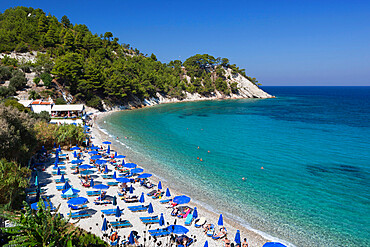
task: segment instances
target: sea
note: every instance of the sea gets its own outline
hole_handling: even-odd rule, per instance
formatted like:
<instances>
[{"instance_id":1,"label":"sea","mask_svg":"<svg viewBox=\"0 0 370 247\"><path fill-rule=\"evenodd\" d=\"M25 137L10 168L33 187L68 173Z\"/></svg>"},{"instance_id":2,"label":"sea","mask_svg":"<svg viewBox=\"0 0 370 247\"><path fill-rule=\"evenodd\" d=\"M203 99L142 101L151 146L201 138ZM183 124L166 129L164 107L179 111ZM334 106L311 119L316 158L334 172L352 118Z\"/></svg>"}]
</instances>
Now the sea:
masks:
<instances>
[{"instance_id":1,"label":"sea","mask_svg":"<svg viewBox=\"0 0 370 247\"><path fill-rule=\"evenodd\" d=\"M113 113L100 120L98 125L122 146L122 152L150 172L155 174L166 183L190 196L192 200L217 213L223 213L224 217L237 222L264 235L298 246L370 246L370 87L261 87L267 92L277 97L269 99L242 99L175 103Z\"/></svg>"}]
</instances>

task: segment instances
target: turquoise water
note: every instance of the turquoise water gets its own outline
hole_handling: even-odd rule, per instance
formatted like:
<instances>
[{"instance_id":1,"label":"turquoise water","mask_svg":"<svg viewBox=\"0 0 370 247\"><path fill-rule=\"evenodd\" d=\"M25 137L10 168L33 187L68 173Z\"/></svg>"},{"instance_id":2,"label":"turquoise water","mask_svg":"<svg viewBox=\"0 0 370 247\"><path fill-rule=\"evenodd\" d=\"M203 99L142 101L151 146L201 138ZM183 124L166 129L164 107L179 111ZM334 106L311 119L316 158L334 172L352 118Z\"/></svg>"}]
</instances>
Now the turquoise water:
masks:
<instances>
[{"instance_id":1,"label":"turquoise water","mask_svg":"<svg viewBox=\"0 0 370 247\"><path fill-rule=\"evenodd\" d=\"M223 212L226 217L252 228L299 246L370 246L370 186L370 87L264 87L266 91L278 97L274 99L254 99L198 102L170 104L137 110L114 113L99 123L100 127L106 129L111 135L119 137L124 152L150 171L160 176L175 187L190 195L192 199L218 212Z\"/></svg>"}]
</instances>

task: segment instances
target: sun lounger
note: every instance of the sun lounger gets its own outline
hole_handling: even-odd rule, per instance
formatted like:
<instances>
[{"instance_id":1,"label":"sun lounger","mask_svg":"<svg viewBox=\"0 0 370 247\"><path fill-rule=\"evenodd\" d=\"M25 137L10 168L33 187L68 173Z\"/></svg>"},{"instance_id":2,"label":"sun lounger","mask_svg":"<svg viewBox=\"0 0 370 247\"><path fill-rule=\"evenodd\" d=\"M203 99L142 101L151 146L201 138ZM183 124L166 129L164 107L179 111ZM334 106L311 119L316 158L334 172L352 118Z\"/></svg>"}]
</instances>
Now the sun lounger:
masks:
<instances>
[{"instance_id":1,"label":"sun lounger","mask_svg":"<svg viewBox=\"0 0 370 247\"><path fill-rule=\"evenodd\" d=\"M127 220L123 220L119 221L118 220L116 221L111 221L110 223L112 226L115 225L122 223L131 223Z\"/></svg>"},{"instance_id":2,"label":"sun lounger","mask_svg":"<svg viewBox=\"0 0 370 247\"><path fill-rule=\"evenodd\" d=\"M81 215L72 215L71 218L74 219L78 219L91 217L91 214L83 214Z\"/></svg>"},{"instance_id":3,"label":"sun lounger","mask_svg":"<svg viewBox=\"0 0 370 247\"><path fill-rule=\"evenodd\" d=\"M86 209L87 207L87 205L69 205L67 206L73 210L75 210Z\"/></svg>"},{"instance_id":4,"label":"sun lounger","mask_svg":"<svg viewBox=\"0 0 370 247\"><path fill-rule=\"evenodd\" d=\"M63 190L63 185L59 185L61 186L56 186L56 189L59 190Z\"/></svg>"},{"instance_id":5,"label":"sun lounger","mask_svg":"<svg viewBox=\"0 0 370 247\"><path fill-rule=\"evenodd\" d=\"M113 177L113 175L101 175L103 179L112 179Z\"/></svg>"},{"instance_id":6,"label":"sun lounger","mask_svg":"<svg viewBox=\"0 0 370 247\"><path fill-rule=\"evenodd\" d=\"M191 225L193 218L193 214L191 213L189 213L186 218L185 223L185 225L188 225L186 226Z\"/></svg>"},{"instance_id":7,"label":"sun lounger","mask_svg":"<svg viewBox=\"0 0 370 247\"><path fill-rule=\"evenodd\" d=\"M152 190L151 192L147 193L147 196L152 196L158 191L156 190Z\"/></svg>"},{"instance_id":8,"label":"sun lounger","mask_svg":"<svg viewBox=\"0 0 370 247\"><path fill-rule=\"evenodd\" d=\"M112 224L111 222L111 225L112 227L117 229L118 228L123 228L132 227L132 225L129 221L125 220L127 221L119 222L118 220L118 223Z\"/></svg>"},{"instance_id":9,"label":"sun lounger","mask_svg":"<svg viewBox=\"0 0 370 247\"><path fill-rule=\"evenodd\" d=\"M149 206L139 205L138 206L134 206L128 207L129 210L133 212L135 212L146 211L148 207Z\"/></svg>"},{"instance_id":10,"label":"sun lounger","mask_svg":"<svg viewBox=\"0 0 370 247\"><path fill-rule=\"evenodd\" d=\"M215 232L212 236L213 239L215 240L220 239L226 236L227 235L227 231L225 227L222 227L218 233L216 235Z\"/></svg>"},{"instance_id":11,"label":"sun lounger","mask_svg":"<svg viewBox=\"0 0 370 247\"><path fill-rule=\"evenodd\" d=\"M172 199L164 199L166 200L161 200L160 203L163 204L170 203L168 202L172 201Z\"/></svg>"},{"instance_id":12,"label":"sun lounger","mask_svg":"<svg viewBox=\"0 0 370 247\"><path fill-rule=\"evenodd\" d=\"M205 217L201 217L201 218L195 220L194 225L196 228L200 228L201 227L206 223L206 219Z\"/></svg>"},{"instance_id":13,"label":"sun lounger","mask_svg":"<svg viewBox=\"0 0 370 247\"><path fill-rule=\"evenodd\" d=\"M60 171L61 173L61 175L66 175L66 172L64 171ZM53 175L57 175L57 171L53 171L52 174Z\"/></svg>"},{"instance_id":14,"label":"sun lounger","mask_svg":"<svg viewBox=\"0 0 370 247\"><path fill-rule=\"evenodd\" d=\"M63 194L61 195L62 199L69 199L78 197L78 194L69 195L65 195Z\"/></svg>"},{"instance_id":15,"label":"sun lounger","mask_svg":"<svg viewBox=\"0 0 370 247\"><path fill-rule=\"evenodd\" d=\"M180 235L182 236L177 236L175 239L175 243L179 245L176 246L180 247L181 246L186 247L190 246L193 242L194 240L191 238L185 235ZM185 243L185 245L182 244Z\"/></svg>"},{"instance_id":16,"label":"sun lounger","mask_svg":"<svg viewBox=\"0 0 370 247\"><path fill-rule=\"evenodd\" d=\"M149 234L154 237L161 237L168 236L170 233L167 228L163 228L165 229L158 229L152 230L148 230Z\"/></svg>"},{"instance_id":17,"label":"sun lounger","mask_svg":"<svg viewBox=\"0 0 370 247\"><path fill-rule=\"evenodd\" d=\"M123 200L127 203L130 203L139 202L139 200L137 196L133 196L129 198L127 198L123 197L122 200Z\"/></svg>"},{"instance_id":18,"label":"sun lounger","mask_svg":"<svg viewBox=\"0 0 370 247\"><path fill-rule=\"evenodd\" d=\"M55 183L65 183L60 180L62 179L55 179ZM69 181L69 179L67 178L65 178L65 181Z\"/></svg>"},{"instance_id":19,"label":"sun lounger","mask_svg":"<svg viewBox=\"0 0 370 247\"><path fill-rule=\"evenodd\" d=\"M143 183L142 186L148 189L150 189L156 186L155 184L151 183Z\"/></svg>"},{"instance_id":20,"label":"sun lounger","mask_svg":"<svg viewBox=\"0 0 370 247\"><path fill-rule=\"evenodd\" d=\"M178 217L181 218L185 218L193 211L191 210L193 209L189 208L184 211L184 212L179 214Z\"/></svg>"},{"instance_id":21,"label":"sun lounger","mask_svg":"<svg viewBox=\"0 0 370 247\"><path fill-rule=\"evenodd\" d=\"M98 191L87 191L87 195L90 196L99 196L100 194L100 192Z\"/></svg>"},{"instance_id":22,"label":"sun lounger","mask_svg":"<svg viewBox=\"0 0 370 247\"><path fill-rule=\"evenodd\" d=\"M106 210L101 210L102 213L106 215L114 215L116 213L116 209L104 209ZM124 209L121 209L121 213L123 210Z\"/></svg>"},{"instance_id":23,"label":"sun lounger","mask_svg":"<svg viewBox=\"0 0 370 247\"><path fill-rule=\"evenodd\" d=\"M213 224L212 223L210 227L209 228L209 229L206 234L208 235L206 236L212 237L214 233L215 229Z\"/></svg>"},{"instance_id":24,"label":"sun lounger","mask_svg":"<svg viewBox=\"0 0 370 247\"><path fill-rule=\"evenodd\" d=\"M93 202L95 203L93 204L98 205L111 204L112 202L108 200L98 200Z\"/></svg>"},{"instance_id":25,"label":"sun lounger","mask_svg":"<svg viewBox=\"0 0 370 247\"><path fill-rule=\"evenodd\" d=\"M158 219L158 216L151 216L147 217L140 217L140 220L147 220Z\"/></svg>"},{"instance_id":26,"label":"sun lounger","mask_svg":"<svg viewBox=\"0 0 370 247\"><path fill-rule=\"evenodd\" d=\"M156 220L152 219L154 220L142 220L142 223L146 225L151 224L159 224L159 219L154 219Z\"/></svg>"},{"instance_id":27,"label":"sun lounger","mask_svg":"<svg viewBox=\"0 0 370 247\"><path fill-rule=\"evenodd\" d=\"M61 170L65 170L66 168L66 166L58 166L58 167L53 167L53 170L57 170L58 168L59 167L60 171Z\"/></svg>"},{"instance_id":28,"label":"sun lounger","mask_svg":"<svg viewBox=\"0 0 370 247\"><path fill-rule=\"evenodd\" d=\"M157 199L163 196L164 194L164 192L159 192L161 193L157 193L151 197L154 199Z\"/></svg>"},{"instance_id":29,"label":"sun lounger","mask_svg":"<svg viewBox=\"0 0 370 247\"><path fill-rule=\"evenodd\" d=\"M118 186L118 182L107 182L107 185L110 186Z\"/></svg>"}]
</instances>

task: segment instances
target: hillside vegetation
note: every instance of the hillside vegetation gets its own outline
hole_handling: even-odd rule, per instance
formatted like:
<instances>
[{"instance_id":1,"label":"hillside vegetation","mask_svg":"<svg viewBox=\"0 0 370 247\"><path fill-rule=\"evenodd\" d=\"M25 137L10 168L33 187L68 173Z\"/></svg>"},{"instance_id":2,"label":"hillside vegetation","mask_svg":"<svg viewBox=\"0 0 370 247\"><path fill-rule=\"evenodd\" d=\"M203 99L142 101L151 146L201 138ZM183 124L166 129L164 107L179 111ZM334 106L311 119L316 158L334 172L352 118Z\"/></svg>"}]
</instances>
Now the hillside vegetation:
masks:
<instances>
[{"instance_id":1,"label":"hillside vegetation","mask_svg":"<svg viewBox=\"0 0 370 247\"><path fill-rule=\"evenodd\" d=\"M0 52L7 53L14 51L21 53L32 51L39 51L35 62L25 61L27 62L15 61L5 56L1 61L3 66L21 67L37 73L35 83L42 79L48 88L53 88L52 77L56 78L56 82L71 93L77 101L86 102L89 106L101 108L101 100L105 100L106 105L123 103L128 101L156 97L157 93L167 97L183 98L185 92L198 93L203 96L207 96L216 91L224 95L238 92L237 83L232 83L229 76L225 76L225 71L230 69L234 75L238 74L248 79L253 83L258 82L253 78L249 78L243 69L239 69L236 65L230 64L228 58L216 58L207 54L198 54L189 58L184 62L177 60L166 63L160 63L154 54L146 55L126 44L120 44L119 39L110 32L106 32L104 35L92 34L86 25L80 24L72 24L67 16L63 16L60 21L54 16L45 14L42 10L24 7L14 7L6 10L0 14ZM4 94L14 92L14 86L8 90L2 90Z\"/></svg>"}]
</instances>

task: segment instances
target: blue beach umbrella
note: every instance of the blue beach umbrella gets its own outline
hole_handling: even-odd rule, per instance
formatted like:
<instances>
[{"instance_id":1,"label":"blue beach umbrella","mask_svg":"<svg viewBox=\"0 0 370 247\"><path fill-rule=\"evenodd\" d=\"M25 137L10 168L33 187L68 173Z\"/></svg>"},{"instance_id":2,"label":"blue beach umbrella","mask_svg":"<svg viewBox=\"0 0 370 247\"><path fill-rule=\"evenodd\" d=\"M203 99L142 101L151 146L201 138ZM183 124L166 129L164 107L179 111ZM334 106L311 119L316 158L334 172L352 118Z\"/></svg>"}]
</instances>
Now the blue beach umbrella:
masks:
<instances>
[{"instance_id":1,"label":"blue beach umbrella","mask_svg":"<svg viewBox=\"0 0 370 247\"><path fill-rule=\"evenodd\" d=\"M100 164L105 164L108 162L106 160L102 160L98 159L100 160L96 160L95 164L102 165Z\"/></svg>"},{"instance_id":2,"label":"blue beach umbrella","mask_svg":"<svg viewBox=\"0 0 370 247\"><path fill-rule=\"evenodd\" d=\"M100 159L103 157L100 155L95 155L90 157L92 158L90 159L95 160Z\"/></svg>"},{"instance_id":3,"label":"blue beach umbrella","mask_svg":"<svg viewBox=\"0 0 370 247\"><path fill-rule=\"evenodd\" d=\"M162 226L165 224L163 213L162 212L159 220L159 225Z\"/></svg>"},{"instance_id":4,"label":"blue beach umbrella","mask_svg":"<svg viewBox=\"0 0 370 247\"><path fill-rule=\"evenodd\" d=\"M90 146L90 149L95 150L99 150L100 148L96 146L92 146L91 148Z\"/></svg>"},{"instance_id":5,"label":"blue beach umbrella","mask_svg":"<svg viewBox=\"0 0 370 247\"><path fill-rule=\"evenodd\" d=\"M73 153L74 158L77 158L77 154L75 150Z\"/></svg>"},{"instance_id":6,"label":"blue beach umbrella","mask_svg":"<svg viewBox=\"0 0 370 247\"><path fill-rule=\"evenodd\" d=\"M122 159L126 157L127 156L121 155L117 155L119 156L115 156L115 159Z\"/></svg>"},{"instance_id":7,"label":"blue beach umbrella","mask_svg":"<svg viewBox=\"0 0 370 247\"><path fill-rule=\"evenodd\" d=\"M108 230L107 221L105 217L103 223L102 227L102 231L107 231Z\"/></svg>"},{"instance_id":8,"label":"blue beach umbrella","mask_svg":"<svg viewBox=\"0 0 370 247\"><path fill-rule=\"evenodd\" d=\"M62 188L63 190L67 190L67 189L71 188L70 183L69 185L68 181L66 181Z\"/></svg>"},{"instance_id":9,"label":"blue beach umbrella","mask_svg":"<svg viewBox=\"0 0 370 247\"><path fill-rule=\"evenodd\" d=\"M108 145L108 148L106 153L109 154L110 154L110 145Z\"/></svg>"},{"instance_id":10,"label":"blue beach umbrella","mask_svg":"<svg viewBox=\"0 0 370 247\"><path fill-rule=\"evenodd\" d=\"M123 160L123 166L127 168L135 168L138 166L136 164L132 163L127 163L125 164Z\"/></svg>"},{"instance_id":11,"label":"blue beach umbrella","mask_svg":"<svg viewBox=\"0 0 370 247\"><path fill-rule=\"evenodd\" d=\"M56 143L54 142L53 148L56 148Z\"/></svg>"},{"instance_id":12,"label":"blue beach umbrella","mask_svg":"<svg viewBox=\"0 0 370 247\"><path fill-rule=\"evenodd\" d=\"M126 183L130 182L130 179L122 177L118 178L116 178L116 180L117 182Z\"/></svg>"},{"instance_id":13,"label":"blue beach umbrella","mask_svg":"<svg viewBox=\"0 0 370 247\"><path fill-rule=\"evenodd\" d=\"M61 175L61 172L59 166L57 170L57 175Z\"/></svg>"},{"instance_id":14,"label":"blue beach umbrella","mask_svg":"<svg viewBox=\"0 0 370 247\"><path fill-rule=\"evenodd\" d=\"M115 159L117 155L117 152L115 152L114 157Z\"/></svg>"},{"instance_id":15,"label":"blue beach umbrella","mask_svg":"<svg viewBox=\"0 0 370 247\"><path fill-rule=\"evenodd\" d=\"M59 143L59 148L58 146L59 151L61 151L61 147Z\"/></svg>"},{"instance_id":16,"label":"blue beach umbrella","mask_svg":"<svg viewBox=\"0 0 370 247\"><path fill-rule=\"evenodd\" d=\"M117 197L115 196L114 195L112 204L115 206L117 205Z\"/></svg>"},{"instance_id":17,"label":"blue beach umbrella","mask_svg":"<svg viewBox=\"0 0 370 247\"><path fill-rule=\"evenodd\" d=\"M152 174L144 173L140 175L139 174L138 178L148 178L152 176Z\"/></svg>"},{"instance_id":18,"label":"blue beach umbrella","mask_svg":"<svg viewBox=\"0 0 370 247\"><path fill-rule=\"evenodd\" d=\"M94 182L92 178L90 181L90 186L93 187L94 187Z\"/></svg>"},{"instance_id":19,"label":"blue beach umbrella","mask_svg":"<svg viewBox=\"0 0 370 247\"><path fill-rule=\"evenodd\" d=\"M237 230L234 241L235 241L235 243L240 245L241 243L240 235L240 231L238 230Z\"/></svg>"},{"instance_id":20,"label":"blue beach umbrella","mask_svg":"<svg viewBox=\"0 0 370 247\"><path fill-rule=\"evenodd\" d=\"M129 193L132 194L133 194L133 188L132 183L130 186Z\"/></svg>"},{"instance_id":21,"label":"blue beach umbrella","mask_svg":"<svg viewBox=\"0 0 370 247\"><path fill-rule=\"evenodd\" d=\"M82 164L84 165L81 165L77 168L82 169L86 169L84 170L89 169L94 168L94 167L87 164Z\"/></svg>"},{"instance_id":22,"label":"blue beach umbrella","mask_svg":"<svg viewBox=\"0 0 370 247\"><path fill-rule=\"evenodd\" d=\"M85 175L90 175L94 173L94 171L90 170L84 170L80 171L80 174Z\"/></svg>"},{"instance_id":23,"label":"blue beach umbrella","mask_svg":"<svg viewBox=\"0 0 370 247\"><path fill-rule=\"evenodd\" d=\"M61 183L65 183L65 178L63 174L62 173L60 180Z\"/></svg>"},{"instance_id":24,"label":"blue beach umbrella","mask_svg":"<svg viewBox=\"0 0 370 247\"><path fill-rule=\"evenodd\" d=\"M67 201L68 204L73 205L82 205L88 202L88 199L83 197L76 197L78 198L73 198Z\"/></svg>"},{"instance_id":25,"label":"blue beach umbrella","mask_svg":"<svg viewBox=\"0 0 370 247\"><path fill-rule=\"evenodd\" d=\"M286 245L281 244L283 243L275 242L268 242L264 244L263 247L286 247Z\"/></svg>"},{"instance_id":26,"label":"blue beach umbrella","mask_svg":"<svg viewBox=\"0 0 370 247\"><path fill-rule=\"evenodd\" d=\"M219 217L218 224L219 226L223 226L223 217L221 213Z\"/></svg>"},{"instance_id":27,"label":"blue beach umbrella","mask_svg":"<svg viewBox=\"0 0 370 247\"><path fill-rule=\"evenodd\" d=\"M81 191L77 189L75 189L71 187L72 188L66 189L68 190L63 190L62 193L64 195L73 195L78 193L79 192Z\"/></svg>"},{"instance_id":28,"label":"blue beach umbrella","mask_svg":"<svg viewBox=\"0 0 370 247\"><path fill-rule=\"evenodd\" d=\"M84 160L78 159L74 160L72 160L71 163L74 164L80 164L84 162Z\"/></svg>"},{"instance_id":29,"label":"blue beach umbrella","mask_svg":"<svg viewBox=\"0 0 370 247\"><path fill-rule=\"evenodd\" d=\"M121 218L121 211L118 205L115 212L115 217L119 218L120 216Z\"/></svg>"},{"instance_id":30,"label":"blue beach umbrella","mask_svg":"<svg viewBox=\"0 0 370 247\"><path fill-rule=\"evenodd\" d=\"M52 203L47 201L43 201L45 208L46 208L50 207L51 211L55 210L55 208L52 204ZM33 203L30 205L31 209L36 210L38 210L38 203L40 202L37 202Z\"/></svg>"},{"instance_id":31,"label":"blue beach umbrella","mask_svg":"<svg viewBox=\"0 0 370 247\"><path fill-rule=\"evenodd\" d=\"M132 230L129 236L129 241L128 239L129 243L130 244L132 245L135 244L135 241L133 232Z\"/></svg>"},{"instance_id":32,"label":"blue beach umbrella","mask_svg":"<svg viewBox=\"0 0 370 247\"><path fill-rule=\"evenodd\" d=\"M117 178L116 171L115 171L112 177L114 179L116 179Z\"/></svg>"},{"instance_id":33,"label":"blue beach umbrella","mask_svg":"<svg viewBox=\"0 0 370 247\"><path fill-rule=\"evenodd\" d=\"M36 175L34 185L37 186L39 185L38 179L38 175L37 177Z\"/></svg>"},{"instance_id":34,"label":"blue beach umbrella","mask_svg":"<svg viewBox=\"0 0 370 247\"><path fill-rule=\"evenodd\" d=\"M79 148L76 144L76 146L71 148L70 150L74 151L75 150L80 150L80 146Z\"/></svg>"},{"instance_id":35,"label":"blue beach umbrella","mask_svg":"<svg viewBox=\"0 0 370 247\"><path fill-rule=\"evenodd\" d=\"M144 193L142 191L142 193L139 200L140 203L144 203L145 201L144 197Z\"/></svg>"},{"instance_id":36,"label":"blue beach umbrella","mask_svg":"<svg viewBox=\"0 0 370 247\"><path fill-rule=\"evenodd\" d=\"M150 214L154 213L153 207L151 203L150 203L148 207L148 213Z\"/></svg>"},{"instance_id":37,"label":"blue beach umbrella","mask_svg":"<svg viewBox=\"0 0 370 247\"><path fill-rule=\"evenodd\" d=\"M171 225L167 227L167 230L172 233L177 234L187 234L185 233L189 232L189 230L183 226L179 225Z\"/></svg>"},{"instance_id":38,"label":"blue beach umbrella","mask_svg":"<svg viewBox=\"0 0 370 247\"><path fill-rule=\"evenodd\" d=\"M159 181L158 186L158 190L162 190L162 186L161 181Z\"/></svg>"},{"instance_id":39,"label":"blue beach umbrella","mask_svg":"<svg viewBox=\"0 0 370 247\"><path fill-rule=\"evenodd\" d=\"M208 247L208 241L206 241L204 245L204 247Z\"/></svg>"},{"instance_id":40,"label":"blue beach umbrella","mask_svg":"<svg viewBox=\"0 0 370 247\"><path fill-rule=\"evenodd\" d=\"M165 193L166 197L171 197L171 194L169 188L166 189L166 195Z\"/></svg>"},{"instance_id":41,"label":"blue beach umbrella","mask_svg":"<svg viewBox=\"0 0 370 247\"><path fill-rule=\"evenodd\" d=\"M99 190L104 190L109 188L109 186L102 184L98 184L92 187Z\"/></svg>"},{"instance_id":42,"label":"blue beach umbrella","mask_svg":"<svg viewBox=\"0 0 370 247\"><path fill-rule=\"evenodd\" d=\"M106 164L103 174L104 172L104 174L108 173L108 168Z\"/></svg>"},{"instance_id":43,"label":"blue beach umbrella","mask_svg":"<svg viewBox=\"0 0 370 247\"><path fill-rule=\"evenodd\" d=\"M193 217L195 220L198 216L197 207L194 207L193 216Z\"/></svg>"},{"instance_id":44,"label":"blue beach umbrella","mask_svg":"<svg viewBox=\"0 0 370 247\"><path fill-rule=\"evenodd\" d=\"M98 151L91 151L87 153L90 155L95 155L99 153Z\"/></svg>"},{"instance_id":45,"label":"blue beach umbrella","mask_svg":"<svg viewBox=\"0 0 370 247\"><path fill-rule=\"evenodd\" d=\"M54 166L58 166L59 158L59 157L55 159Z\"/></svg>"},{"instance_id":46,"label":"blue beach umbrella","mask_svg":"<svg viewBox=\"0 0 370 247\"><path fill-rule=\"evenodd\" d=\"M136 173L140 173L144 171L143 169L139 168L134 168L136 169L132 169L131 172L132 174Z\"/></svg>"},{"instance_id":47,"label":"blue beach umbrella","mask_svg":"<svg viewBox=\"0 0 370 247\"><path fill-rule=\"evenodd\" d=\"M104 142L101 143L103 144L110 144L112 143L108 141L104 141Z\"/></svg>"},{"instance_id":48,"label":"blue beach umbrella","mask_svg":"<svg viewBox=\"0 0 370 247\"><path fill-rule=\"evenodd\" d=\"M185 204L189 202L190 202L191 198L190 200L190 197L183 195L179 196L176 196L173 200L174 203L181 204Z\"/></svg>"}]
</instances>

